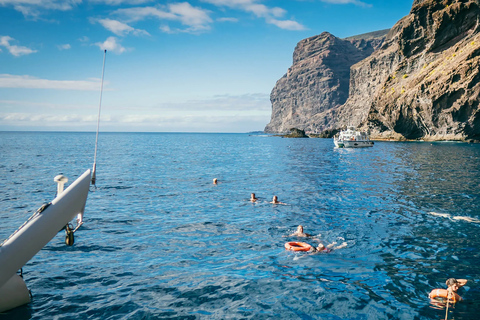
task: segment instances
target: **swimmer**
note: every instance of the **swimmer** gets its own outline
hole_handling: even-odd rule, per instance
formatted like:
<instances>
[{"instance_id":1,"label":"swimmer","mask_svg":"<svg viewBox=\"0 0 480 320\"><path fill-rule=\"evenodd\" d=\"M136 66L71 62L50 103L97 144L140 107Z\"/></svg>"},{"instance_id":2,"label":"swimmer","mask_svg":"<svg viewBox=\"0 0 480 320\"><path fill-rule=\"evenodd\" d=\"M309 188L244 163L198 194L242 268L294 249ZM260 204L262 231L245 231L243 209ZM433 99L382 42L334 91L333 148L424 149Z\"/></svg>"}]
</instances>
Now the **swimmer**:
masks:
<instances>
[{"instance_id":1,"label":"swimmer","mask_svg":"<svg viewBox=\"0 0 480 320\"><path fill-rule=\"evenodd\" d=\"M278 197L277 196L273 196L273 198L272 202L269 203L276 204L284 204L284 205L286 204L278 201Z\"/></svg>"},{"instance_id":2,"label":"swimmer","mask_svg":"<svg viewBox=\"0 0 480 320\"><path fill-rule=\"evenodd\" d=\"M300 225L296 228L298 229L293 233L288 236L306 237L310 237L313 235L306 233L304 233L303 227L304 226Z\"/></svg>"},{"instance_id":3,"label":"swimmer","mask_svg":"<svg viewBox=\"0 0 480 320\"><path fill-rule=\"evenodd\" d=\"M330 253L331 251L343 248L347 246L347 243L345 242L338 246L334 246L338 243L337 242L333 242L325 247L321 242L316 248L312 246L310 253L319 253L321 252Z\"/></svg>"},{"instance_id":4,"label":"swimmer","mask_svg":"<svg viewBox=\"0 0 480 320\"><path fill-rule=\"evenodd\" d=\"M215 184L216 186L217 182L217 178L214 178L213 180L213 184Z\"/></svg>"},{"instance_id":5,"label":"swimmer","mask_svg":"<svg viewBox=\"0 0 480 320\"><path fill-rule=\"evenodd\" d=\"M464 286L467 282L467 280L465 279L459 279L451 278L446 281L447 289L435 289L430 292L429 297L433 302L436 302L435 298L441 298L448 299L449 302L453 302L454 303L458 301L462 301L463 299L456 293L460 287Z\"/></svg>"},{"instance_id":6,"label":"swimmer","mask_svg":"<svg viewBox=\"0 0 480 320\"><path fill-rule=\"evenodd\" d=\"M335 245L338 243L334 242L326 246L321 243L316 247L312 246L307 243L299 242L288 242L284 245L287 250L299 252L304 252L312 254L321 253L329 253L335 250L343 248L347 246L347 243L345 242L340 245L335 247Z\"/></svg>"},{"instance_id":7,"label":"swimmer","mask_svg":"<svg viewBox=\"0 0 480 320\"><path fill-rule=\"evenodd\" d=\"M251 202L255 202L259 199L257 197L256 199L255 193L251 193L251 197L250 200Z\"/></svg>"}]
</instances>

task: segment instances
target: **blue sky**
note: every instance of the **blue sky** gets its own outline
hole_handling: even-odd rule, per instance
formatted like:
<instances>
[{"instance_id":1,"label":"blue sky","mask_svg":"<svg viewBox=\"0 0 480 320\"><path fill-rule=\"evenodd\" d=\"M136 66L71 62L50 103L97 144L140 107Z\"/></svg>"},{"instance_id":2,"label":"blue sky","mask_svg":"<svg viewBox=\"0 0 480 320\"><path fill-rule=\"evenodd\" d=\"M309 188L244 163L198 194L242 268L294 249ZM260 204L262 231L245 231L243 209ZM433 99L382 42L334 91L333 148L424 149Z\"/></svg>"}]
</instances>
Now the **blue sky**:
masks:
<instances>
[{"instance_id":1,"label":"blue sky","mask_svg":"<svg viewBox=\"0 0 480 320\"><path fill-rule=\"evenodd\" d=\"M182 1L117 0L0 0L0 130L95 131L99 104L103 51L107 49L106 65L100 129L104 131L137 132L244 132L262 130L270 120L271 110L269 95L277 80L283 76L292 63L292 54L297 43L301 40L327 31L341 38L391 27L411 10L412 0L208 0Z\"/></svg>"}]
</instances>

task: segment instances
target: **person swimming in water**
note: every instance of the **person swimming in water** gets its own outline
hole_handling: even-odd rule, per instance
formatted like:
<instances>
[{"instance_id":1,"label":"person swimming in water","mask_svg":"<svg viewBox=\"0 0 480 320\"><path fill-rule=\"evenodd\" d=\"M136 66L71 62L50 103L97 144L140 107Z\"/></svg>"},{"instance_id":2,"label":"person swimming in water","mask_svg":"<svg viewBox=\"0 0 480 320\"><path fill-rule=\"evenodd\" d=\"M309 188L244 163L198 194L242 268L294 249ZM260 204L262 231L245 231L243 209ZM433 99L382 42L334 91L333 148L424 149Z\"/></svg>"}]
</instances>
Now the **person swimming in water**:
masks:
<instances>
[{"instance_id":1,"label":"person swimming in water","mask_svg":"<svg viewBox=\"0 0 480 320\"><path fill-rule=\"evenodd\" d=\"M289 236L306 237L310 237L313 235L304 232L303 226L301 225L299 225L294 233L290 234Z\"/></svg>"},{"instance_id":2,"label":"person swimming in water","mask_svg":"<svg viewBox=\"0 0 480 320\"><path fill-rule=\"evenodd\" d=\"M326 246L321 243L316 247L304 242L287 242L285 245L286 250L298 252L303 252L311 254L322 253L329 253L335 250L343 248L347 246L347 243L345 242L338 246L334 246L338 243L334 242Z\"/></svg>"},{"instance_id":3,"label":"person swimming in water","mask_svg":"<svg viewBox=\"0 0 480 320\"><path fill-rule=\"evenodd\" d=\"M214 178L213 180L213 184L215 184L216 185L218 181L217 178Z\"/></svg>"},{"instance_id":4,"label":"person swimming in water","mask_svg":"<svg viewBox=\"0 0 480 320\"><path fill-rule=\"evenodd\" d=\"M310 252L309 250L309 253L321 253L322 252L326 253L330 253L331 251L343 248L347 246L347 243L345 242L338 246L334 246L338 243L336 242L334 242L326 246L324 246L321 242L316 248L312 246L312 249L314 249Z\"/></svg>"},{"instance_id":5,"label":"person swimming in water","mask_svg":"<svg viewBox=\"0 0 480 320\"><path fill-rule=\"evenodd\" d=\"M330 252L335 249L339 249L343 248L347 246L347 242L343 242L340 246L334 247L337 243L338 242L333 242L325 247L321 242L317 247L312 246L309 252L313 253L324 252ZM302 225L297 226L297 230L293 233L287 236L282 236L285 237L289 237L293 236L300 237L312 237L312 235L304 232L304 229ZM317 238L313 238L312 240L317 241L321 241Z\"/></svg>"},{"instance_id":6,"label":"person swimming in water","mask_svg":"<svg viewBox=\"0 0 480 320\"><path fill-rule=\"evenodd\" d=\"M329 247L325 247L321 242L317 247L312 246L308 253L321 253L321 252L325 253L329 253L333 250Z\"/></svg>"},{"instance_id":7,"label":"person swimming in water","mask_svg":"<svg viewBox=\"0 0 480 320\"><path fill-rule=\"evenodd\" d=\"M272 202L269 203L276 204L284 204L284 205L286 204L278 201L278 197L277 196L273 196L273 198Z\"/></svg>"},{"instance_id":8,"label":"person swimming in water","mask_svg":"<svg viewBox=\"0 0 480 320\"><path fill-rule=\"evenodd\" d=\"M251 193L251 197L250 200L251 202L255 202L259 199L257 197L256 199L255 193Z\"/></svg>"},{"instance_id":9,"label":"person swimming in water","mask_svg":"<svg viewBox=\"0 0 480 320\"><path fill-rule=\"evenodd\" d=\"M435 289L430 292L429 297L433 302L437 302L436 298L448 299L447 301L455 303L463 300L457 293L458 289L463 286L467 283L467 279L460 279L450 278L446 281L447 289Z\"/></svg>"}]
</instances>

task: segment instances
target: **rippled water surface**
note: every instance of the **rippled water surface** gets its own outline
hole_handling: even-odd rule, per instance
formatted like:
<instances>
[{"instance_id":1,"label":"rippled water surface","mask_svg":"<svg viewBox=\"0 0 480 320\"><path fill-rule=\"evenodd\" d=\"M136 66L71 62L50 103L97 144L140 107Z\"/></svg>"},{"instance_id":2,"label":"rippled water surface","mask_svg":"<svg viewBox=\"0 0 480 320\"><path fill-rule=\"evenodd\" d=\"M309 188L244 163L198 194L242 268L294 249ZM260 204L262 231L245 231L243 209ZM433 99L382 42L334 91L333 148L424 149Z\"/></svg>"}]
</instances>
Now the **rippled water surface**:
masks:
<instances>
[{"instance_id":1,"label":"rippled water surface","mask_svg":"<svg viewBox=\"0 0 480 320\"><path fill-rule=\"evenodd\" d=\"M32 303L0 315L0 319L434 319L445 318L445 309L434 308L426 297L432 288L445 288L445 279L452 277L469 279L467 285L458 292L466 300L449 309L448 319L478 319L480 295L480 252L480 145L456 143L405 143L377 142L372 149L334 149L331 139L294 139L242 134L169 134L101 133L97 163L97 188L89 193L85 214L85 223L76 234L75 246L66 247L62 232L23 267L24 278L33 295ZM92 165L95 137L93 133L0 133L0 241L6 238L43 203L52 200L57 189L52 177L61 173L73 181ZM307 255L285 251L284 242L299 240L288 236L300 224L326 244L347 242L348 247L325 254ZM269 204L274 194L287 205ZM253 204L247 200L253 191L261 201ZM218 178L219 185L212 185L212 178Z\"/></svg>"}]
</instances>

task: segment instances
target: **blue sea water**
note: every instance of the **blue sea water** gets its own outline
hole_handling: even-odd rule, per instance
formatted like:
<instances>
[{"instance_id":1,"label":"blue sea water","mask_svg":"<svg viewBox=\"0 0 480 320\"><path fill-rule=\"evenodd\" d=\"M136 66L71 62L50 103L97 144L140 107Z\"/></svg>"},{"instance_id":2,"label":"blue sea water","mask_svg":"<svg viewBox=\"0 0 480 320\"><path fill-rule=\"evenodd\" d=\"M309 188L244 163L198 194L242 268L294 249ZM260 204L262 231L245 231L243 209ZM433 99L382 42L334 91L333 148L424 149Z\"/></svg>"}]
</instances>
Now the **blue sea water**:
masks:
<instances>
[{"instance_id":1,"label":"blue sea water","mask_svg":"<svg viewBox=\"0 0 480 320\"><path fill-rule=\"evenodd\" d=\"M449 307L448 319L477 319L480 312L480 236L480 145L460 143L418 143L376 142L372 149L334 149L332 139L286 139L264 135L220 134L100 133L97 165L97 187L89 193L85 214L85 223L75 235L75 246L66 247L62 232L23 267L24 278L33 296L31 304L0 314L0 319L333 319L444 319L446 310L431 305L427 296L433 288L445 288L445 280L451 277L468 279L467 285L458 291L465 301ZM0 241L8 237L43 203L53 200L56 189L53 177L60 173L66 175L71 183L93 164L95 133L0 132ZM285 251L284 242L300 240L289 236L300 223L325 244L347 242L347 247L325 254L310 255ZM269 204L274 194L286 205ZM261 201L256 203L247 201L253 191ZM314 239L301 240L315 244ZM213 186L212 178L220 182Z\"/></svg>"}]
</instances>

